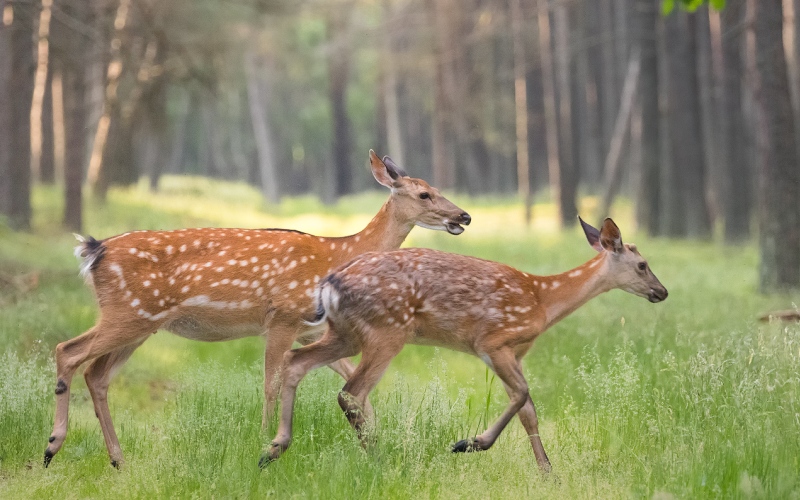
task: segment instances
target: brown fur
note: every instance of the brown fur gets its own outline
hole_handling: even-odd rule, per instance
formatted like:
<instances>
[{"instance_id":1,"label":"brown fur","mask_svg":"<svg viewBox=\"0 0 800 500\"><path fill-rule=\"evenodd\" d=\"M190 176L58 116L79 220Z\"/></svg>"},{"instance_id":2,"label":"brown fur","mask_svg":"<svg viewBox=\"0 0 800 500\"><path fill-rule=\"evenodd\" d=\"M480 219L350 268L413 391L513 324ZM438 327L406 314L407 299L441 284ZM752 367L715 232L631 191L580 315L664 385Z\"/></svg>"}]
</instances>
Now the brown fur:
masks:
<instances>
[{"instance_id":1,"label":"brown fur","mask_svg":"<svg viewBox=\"0 0 800 500\"><path fill-rule=\"evenodd\" d=\"M538 463L543 470L551 468L539 437L537 418L520 363L538 335L596 295L617 288L657 301L664 300L668 294L633 245L623 245L617 226L608 218L600 232L588 226L587 237L592 245L599 244L599 254L581 266L554 276L532 275L499 263L427 249L409 249L363 255L325 279L320 287L320 299L330 328L317 343L285 353L281 424L268 456L270 460L277 458L290 445L293 400L297 384L309 370L343 357L362 353L361 362L342 390L339 401L354 428L361 434L364 422L363 409L369 392L375 387L392 358L408 343L437 345L477 355L495 371L503 382L511 401L499 419L483 434L456 444L453 451L478 451L490 448L510 419L518 414L529 436Z\"/></svg>"},{"instance_id":2,"label":"brown fur","mask_svg":"<svg viewBox=\"0 0 800 500\"><path fill-rule=\"evenodd\" d=\"M220 341L262 334L268 342L265 357L265 387L264 424L274 405L282 357L296 339L305 344L317 339L322 330L307 325L302 319L314 316L313 292L320 279L334 268L365 252L398 248L415 224L460 234L460 223L469 224L470 217L423 180L408 177L387 159L388 166L370 150L371 169L377 181L392 190L392 195L365 229L355 235L337 238L319 237L295 231L246 229L186 229L174 231L135 231L98 242L88 237L78 249L101 308L98 324L84 334L56 346L57 375L66 387L57 396L55 423L45 463L60 449L66 436L70 383L75 370L83 363L92 362L84 373L112 462L120 465L122 456L106 401L108 385L112 375L151 334L163 328L183 337L207 341ZM331 367L347 379L355 367L347 360L333 360Z\"/></svg>"}]
</instances>

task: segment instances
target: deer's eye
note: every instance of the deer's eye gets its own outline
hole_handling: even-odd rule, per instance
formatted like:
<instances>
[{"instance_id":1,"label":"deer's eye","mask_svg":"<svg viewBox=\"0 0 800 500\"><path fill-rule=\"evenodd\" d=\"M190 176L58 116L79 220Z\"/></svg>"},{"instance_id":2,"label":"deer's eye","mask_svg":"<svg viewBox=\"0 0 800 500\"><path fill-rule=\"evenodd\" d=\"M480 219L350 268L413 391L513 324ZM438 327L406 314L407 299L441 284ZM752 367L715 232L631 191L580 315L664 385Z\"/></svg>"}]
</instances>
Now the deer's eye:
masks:
<instances>
[{"instance_id":1,"label":"deer's eye","mask_svg":"<svg viewBox=\"0 0 800 500\"><path fill-rule=\"evenodd\" d=\"M640 262L638 265L638 269L641 271L645 271L647 267L646 263L644 262Z\"/></svg>"},{"instance_id":2,"label":"deer's eye","mask_svg":"<svg viewBox=\"0 0 800 500\"><path fill-rule=\"evenodd\" d=\"M419 195L419 198L425 200L425 199L429 199L430 197L429 193L425 192L424 192Z\"/></svg>"}]
</instances>

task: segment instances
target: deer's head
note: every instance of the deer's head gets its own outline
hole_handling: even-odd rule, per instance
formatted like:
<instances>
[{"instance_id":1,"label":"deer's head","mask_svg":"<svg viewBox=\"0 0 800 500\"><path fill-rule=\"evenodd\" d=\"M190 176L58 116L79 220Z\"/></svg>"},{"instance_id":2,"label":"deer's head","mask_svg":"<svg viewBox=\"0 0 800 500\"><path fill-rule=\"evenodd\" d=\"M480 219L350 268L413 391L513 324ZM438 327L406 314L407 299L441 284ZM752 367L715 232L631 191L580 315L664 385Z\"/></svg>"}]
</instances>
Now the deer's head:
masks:
<instances>
[{"instance_id":1,"label":"deer's head","mask_svg":"<svg viewBox=\"0 0 800 500\"><path fill-rule=\"evenodd\" d=\"M405 220L418 226L435 230L443 230L454 235L461 234L464 230L461 224L469 225L471 221L470 215L447 199L436 189L423 180L409 177L403 169L398 166L386 155L382 160L370 149L370 164L373 175L379 183L391 189L393 201L396 205L396 213Z\"/></svg>"},{"instance_id":2,"label":"deer's head","mask_svg":"<svg viewBox=\"0 0 800 500\"><path fill-rule=\"evenodd\" d=\"M641 255L635 245L622 243L620 230L611 218L606 218L600 231L579 218L589 244L596 250L607 253L609 285L613 288L618 288L638 296L643 297L654 303L661 302L667 298L668 292L651 270L647 262Z\"/></svg>"}]
</instances>

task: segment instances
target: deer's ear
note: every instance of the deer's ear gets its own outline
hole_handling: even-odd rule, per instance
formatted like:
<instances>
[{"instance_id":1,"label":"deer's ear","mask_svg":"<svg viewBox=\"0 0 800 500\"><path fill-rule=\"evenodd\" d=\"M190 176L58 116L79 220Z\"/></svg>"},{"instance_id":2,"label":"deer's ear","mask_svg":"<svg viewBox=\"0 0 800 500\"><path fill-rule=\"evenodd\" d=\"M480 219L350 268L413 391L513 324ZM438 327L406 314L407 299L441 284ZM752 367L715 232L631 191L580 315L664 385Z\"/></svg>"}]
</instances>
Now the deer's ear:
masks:
<instances>
[{"instance_id":1,"label":"deer's ear","mask_svg":"<svg viewBox=\"0 0 800 500\"><path fill-rule=\"evenodd\" d=\"M582 218L578 217L587 239L587 240L592 247L600 253L603 249L600 242L600 238L601 234L599 230L585 222Z\"/></svg>"},{"instance_id":2,"label":"deer's ear","mask_svg":"<svg viewBox=\"0 0 800 500\"><path fill-rule=\"evenodd\" d=\"M612 252L621 253L624 249L620 231L618 227L611 218L606 218L600 232L600 243L604 249Z\"/></svg>"},{"instance_id":3,"label":"deer's ear","mask_svg":"<svg viewBox=\"0 0 800 500\"><path fill-rule=\"evenodd\" d=\"M400 177L408 177L408 174L400 167L388 156L384 156L383 161L389 174L393 180L397 180Z\"/></svg>"},{"instance_id":4,"label":"deer's ear","mask_svg":"<svg viewBox=\"0 0 800 500\"><path fill-rule=\"evenodd\" d=\"M394 184L393 178L390 173L388 166L377 156L373 150L369 150L370 161L370 165L374 178L382 185L391 189Z\"/></svg>"}]
</instances>

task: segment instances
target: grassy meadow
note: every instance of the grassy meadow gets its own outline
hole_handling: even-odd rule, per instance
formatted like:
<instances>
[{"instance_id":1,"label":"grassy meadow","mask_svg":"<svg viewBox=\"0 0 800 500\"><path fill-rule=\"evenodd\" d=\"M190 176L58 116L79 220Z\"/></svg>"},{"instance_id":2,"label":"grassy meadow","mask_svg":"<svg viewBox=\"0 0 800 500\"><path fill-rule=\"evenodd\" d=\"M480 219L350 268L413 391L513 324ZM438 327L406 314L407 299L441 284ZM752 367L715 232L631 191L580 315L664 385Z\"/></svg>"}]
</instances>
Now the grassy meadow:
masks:
<instances>
[{"instance_id":1,"label":"grassy meadow","mask_svg":"<svg viewBox=\"0 0 800 500\"><path fill-rule=\"evenodd\" d=\"M47 470L40 463L53 424L55 376L52 352L56 344L92 327L97 311L91 292L78 276L73 237L58 229L61 193L53 187L35 190L35 230L25 235L0 228L0 498L232 498L273 496L277 498L415 497L430 498L800 498L800 327L796 324L758 323L758 314L800 304L800 294L763 296L756 293L757 252L753 245L726 247L719 244L648 238L634 233L630 208L621 203L613 212L625 241L635 242L671 295L659 305L617 290L598 297L540 337L523 363L539 416L542 439L554 467L551 476L540 476L523 428L515 419L490 451L468 454L450 454L451 443L482 431L508 403L502 386L477 358L439 349L409 346L397 357L371 398L377 414L375 445L363 451L335 401L343 382L326 368L314 372L300 385L293 447L263 472L256 465L276 426L261 432L263 344L259 337L214 344L189 341L161 331L147 341L115 377L109 392L111 410L127 462L121 470L112 469L80 370L73 380L70 427L66 443ZM387 197L384 191L347 198L330 208L310 198L287 199L279 206L265 206L258 193L245 186L166 176L161 193L151 194L143 186L110 192L106 207L86 200L86 233L99 238L134 229L162 229L192 226L288 227L323 235L346 235L362 228ZM536 204L534 225L527 230L515 200L452 198L473 216L473 223L460 237L415 228L405 245L431 247L497 260L536 274L562 272L594 256L578 229L557 233L552 205ZM592 199L586 198L583 210L592 213Z\"/></svg>"}]
</instances>

